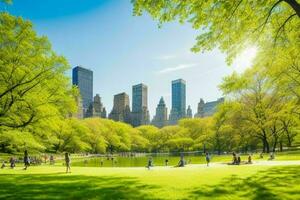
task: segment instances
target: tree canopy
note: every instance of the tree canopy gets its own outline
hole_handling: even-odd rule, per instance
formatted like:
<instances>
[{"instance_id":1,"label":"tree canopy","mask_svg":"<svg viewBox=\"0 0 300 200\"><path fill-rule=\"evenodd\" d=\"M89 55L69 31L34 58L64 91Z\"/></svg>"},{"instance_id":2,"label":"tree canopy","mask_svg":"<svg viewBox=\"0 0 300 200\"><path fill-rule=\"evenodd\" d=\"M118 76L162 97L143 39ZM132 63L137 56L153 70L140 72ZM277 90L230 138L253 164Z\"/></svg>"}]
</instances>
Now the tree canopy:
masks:
<instances>
[{"instance_id":1,"label":"tree canopy","mask_svg":"<svg viewBox=\"0 0 300 200\"><path fill-rule=\"evenodd\" d=\"M144 11L150 14L153 18L158 20L160 24L171 21L176 20L182 23L190 23L194 29L199 30L199 34L196 39L196 43L192 49L195 52L206 50L210 50L214 48L218 48L227 53L229 63L243 49L250 45L263 45L267 42L273 44L277 42L278 38L286 38L285 32L294 33L293 42L299 40L300 16L300 5L298 1L294 0L269 0L253 1L233 0L229 1L215 0L205 0L207 1L191 0L184 1L180 0L132 0L134 7L133 11L134 15L142 15Z\"/></svg>"}]
</instances>

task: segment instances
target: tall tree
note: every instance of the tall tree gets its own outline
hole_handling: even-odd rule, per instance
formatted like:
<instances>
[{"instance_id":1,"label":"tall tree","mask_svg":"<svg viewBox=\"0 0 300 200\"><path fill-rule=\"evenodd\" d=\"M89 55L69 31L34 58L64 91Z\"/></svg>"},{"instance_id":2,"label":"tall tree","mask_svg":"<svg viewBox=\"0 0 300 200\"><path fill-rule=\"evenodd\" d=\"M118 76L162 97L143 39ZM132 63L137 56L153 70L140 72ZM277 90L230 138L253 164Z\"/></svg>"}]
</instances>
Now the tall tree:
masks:
<instances>
[{"instance_id":1,"label":"tall tree","mask_svg":"<svg viewBox=\"0 0 300 200\"><path fill-rule=\"evenodd\" d=\"M49 42L46 37L39 37L34 31L30 22L26 21L19 17L12 16L7 13L0 13L0 128L23 128L43 120L59 116L66 116L71 112L75 111L76 107L72 94L72 90L69 79L64 75L69 66L64 57L56 55L52 50Z\"/></svg>"}]
</instances>

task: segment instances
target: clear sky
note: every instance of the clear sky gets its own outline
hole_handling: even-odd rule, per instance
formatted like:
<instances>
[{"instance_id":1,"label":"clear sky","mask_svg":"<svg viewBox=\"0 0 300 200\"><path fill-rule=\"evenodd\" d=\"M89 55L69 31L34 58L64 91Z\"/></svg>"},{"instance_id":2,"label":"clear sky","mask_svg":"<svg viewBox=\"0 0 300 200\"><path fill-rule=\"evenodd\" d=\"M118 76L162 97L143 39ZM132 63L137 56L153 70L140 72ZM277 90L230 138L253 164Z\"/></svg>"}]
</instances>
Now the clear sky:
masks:
<instances>
[{"instance_id":1,"label":"clear sky","mask_svg":"<svg viewBox=\"0 0 300 200\"><path fill-rule=\"evenodd\" d=\"M65 56L72 67L80 65L94 71L94 96L97 92L102 98L103 103L109 113L112 109L113 95L122 92L129 94L131 101L132 85L142 83L148 85L148 102L151 117L155 114L155 109L161 96L164 97L169 111L171 103L171 81L180 78L186 79L187 87L187 105L191 105L194 114L197 109L197 104L202 97L205 101L211 101L221 97L222 93L217 89L223 78L234 70L243 71L245 67L249 65L249 51L245 54L240 56L232 66L227 66L225 62L225 56L217 50L204 53L193 53L189 51L195 42L197 31L193 30L189 24L168 23L159 29L157 23L148 16L136 17L132 16L132 6L129 0L14 0L14 5L8 6L0 5L1 10L5 10L15 15L23 17L32 21L37 32L48 37L57 53ZM67 75L71 76L71 69Z\"/></svg>"}]
</instances>

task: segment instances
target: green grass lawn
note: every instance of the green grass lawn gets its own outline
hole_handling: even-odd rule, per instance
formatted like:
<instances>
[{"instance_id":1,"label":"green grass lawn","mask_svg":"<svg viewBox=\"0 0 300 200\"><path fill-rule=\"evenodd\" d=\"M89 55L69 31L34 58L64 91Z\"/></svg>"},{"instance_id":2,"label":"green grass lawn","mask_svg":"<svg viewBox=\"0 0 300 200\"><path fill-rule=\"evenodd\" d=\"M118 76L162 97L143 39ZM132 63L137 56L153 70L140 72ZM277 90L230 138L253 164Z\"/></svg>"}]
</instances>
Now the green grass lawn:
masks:
<instances>
[{"instance_id":1,"label":"green grass lawn","mask_svg":"<svg viewBox=\"0 0 300 200\"><path fill-rule=\"evenodd\" d=\"M26 172L19 167L13 170L9 169L4 169L0 170L0 199L202 199L244 199L263 200L270 199L274 200L285 199L289 199L293 200L300 199L300 165L293 165L287 166L249 165L238 166L218 165L208 167L201 165L190 165L183 168L161 167L155 167L150 170L142 167L128 168L72 167L72 173L66 175L64 167L56 166L44 166L30 167Z\"/></svg>"}]
</instances>

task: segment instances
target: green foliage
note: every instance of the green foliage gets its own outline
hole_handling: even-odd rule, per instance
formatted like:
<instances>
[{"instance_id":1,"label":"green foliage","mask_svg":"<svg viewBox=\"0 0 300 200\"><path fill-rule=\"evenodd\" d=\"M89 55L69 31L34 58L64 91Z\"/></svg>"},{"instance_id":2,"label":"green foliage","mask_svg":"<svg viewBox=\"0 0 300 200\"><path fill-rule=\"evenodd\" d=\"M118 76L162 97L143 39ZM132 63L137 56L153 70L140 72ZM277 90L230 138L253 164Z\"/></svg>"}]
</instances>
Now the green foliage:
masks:
<instances>
[{"instance_id":1,"label":"green foliage","mask_svg":"<svg viewBox=\"0 0 300 200\"><path fill-rule=\"evenodd\" d=\"M177 20L181 23L190 23L194 29L199 30L199 35L196 39L196 43L192 49L195 52L206 50L211 50L216 47L227 53L229 63L243 49L250 45L255 45L260 46L266 42L274 44L279 40L286 38L285 29L294 34L293 42L299 39L300 12L300 5L297 1L285 0L244 1L240 0L223 1L219 0L208 0L204 1L194 0L185 1L179 0L132 0L134 8L133 11L134 15L141 15L145 11L150 14L153 18L158 20L160 24L171 21Z\"/></svg>"},{"instance_id":2,"label":"green foliage","mask_svg":"<svg viewBox=\"0 0 300 200\"><path fill-rule=\"evenodd\" d=\"M23 132L16 130L8 130L10 131L0 132L0 147L2 152L14 153L22 151L26 150L24 149L30 150L34 152L44 151L45 147L40 143L35 138L31 133L27 132Z\"/></svg>"},{"instance_id":3,"label":"green foliage","mask_svg":"<svg viewBox=\"0 0 300 200\"><path fill-rule=\"evenodd\" d=\"M6 13L0 13L0 80L0 128L22 128L37 123L42 120L46 120L52 117L64 116L75 110L76 107L73 98L69 80L64 74L68 67L67 61L61 56L56 55L51 49L51 46L46 37L39 37L32 28L32 24L20 18L14 17Z\"/></svg>"}]
</instances>

